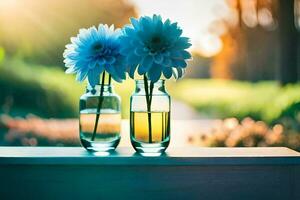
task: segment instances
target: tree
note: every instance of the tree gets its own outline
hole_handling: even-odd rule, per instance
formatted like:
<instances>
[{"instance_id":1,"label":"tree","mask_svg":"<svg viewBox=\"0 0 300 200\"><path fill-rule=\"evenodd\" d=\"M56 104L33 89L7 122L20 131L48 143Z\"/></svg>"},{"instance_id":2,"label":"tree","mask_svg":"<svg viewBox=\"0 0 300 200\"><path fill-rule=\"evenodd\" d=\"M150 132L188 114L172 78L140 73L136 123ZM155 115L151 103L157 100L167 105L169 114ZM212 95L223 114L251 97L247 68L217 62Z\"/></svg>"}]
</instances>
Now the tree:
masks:
<instances>
[{"instance_id":1,"label":"tree","mask_svg":"<svg viewBox=\"0 0 300 200\"><path fill-rule=\"evenodd\" d=\"M279 75L279 79L280 83L284 85L289 83L293 83L297 82L298 78L298 69L297 65L298 51L299 50L298 43L298 34L295 26L294 11L294 0L279 0L279 15L278 22L279 20L280 43L280 56Z\"/></svg>"},{"instance_id":2,"label":"tree","mask_svg":"<svg viewBox=\"0 0 300 200\"><path fill-rule=\"evenodd\" d=\"M234 22L224 19L224 23L227 30L222 37L224 47L222 52L215 59L217 65L212 66L217 69L220 63L224 65L222 68L227 70L227 74L232 74L232 78L254 81L276 79L283 85L290 83L295 83L299 78L299 62L298 58L300 54L299 47L299 35L295 26L294 5L294 0L233 0L228 3L232 15L230 19L234 18ZM232 40L231 44L237 44L232 46L235 53L228 54L228 40ZM300 16L300 3L299 5L299 18Z\"/></svg>"}]
</instances>

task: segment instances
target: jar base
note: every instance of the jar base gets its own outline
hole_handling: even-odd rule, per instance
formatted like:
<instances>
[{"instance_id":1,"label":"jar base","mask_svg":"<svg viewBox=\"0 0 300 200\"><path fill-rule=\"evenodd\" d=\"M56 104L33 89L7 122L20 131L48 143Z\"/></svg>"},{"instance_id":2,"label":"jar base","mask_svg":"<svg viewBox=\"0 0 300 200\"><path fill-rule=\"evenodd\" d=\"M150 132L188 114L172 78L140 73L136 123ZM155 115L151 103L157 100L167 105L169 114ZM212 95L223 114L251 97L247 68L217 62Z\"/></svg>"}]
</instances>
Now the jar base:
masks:
<instances>
[{"instance_id":1,"label":"jar base","mask_svg":"<svg viewBox=\"0 0 300 200\"><path fill-rule=\"evenodd\" d=\"M137 153L144 154L163 154L166 150L169 145L169 139L166 140L162 142L158 143L145 143L137 141L133 139L131 139L131 142L133 147L136 151Z\"/></svg>"},{"instance_id":2,"label":"jar base","mask_svg":"<svg viewBox=\"0 0 300 200\"><path fill-rule=\"evenodd\" d=\"M108 142L105 142L93 141L83 138L80 139L81 141L82 146L87 150L93 152L104 152L111 151L115 150L118 145L120 141L120 137L118 138Z\"/></svg>"}]
</instances>

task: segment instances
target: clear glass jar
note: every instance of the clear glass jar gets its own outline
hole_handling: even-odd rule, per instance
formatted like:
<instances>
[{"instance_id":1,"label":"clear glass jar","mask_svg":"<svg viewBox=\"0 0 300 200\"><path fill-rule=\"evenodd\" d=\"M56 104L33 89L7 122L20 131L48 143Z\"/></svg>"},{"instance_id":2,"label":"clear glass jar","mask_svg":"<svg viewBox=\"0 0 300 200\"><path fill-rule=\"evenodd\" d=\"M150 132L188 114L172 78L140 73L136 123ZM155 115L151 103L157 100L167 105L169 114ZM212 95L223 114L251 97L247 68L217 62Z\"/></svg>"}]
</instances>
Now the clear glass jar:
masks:
<instances>
[{"instance_id":1,"label":"clear glass jar","mask_svg":"<svg viewBox=\"0 0 300 200\"><path fill-rule=\"evenodd\" d=\"M142 80L136 80L136 86L135 91L132 95L130 101L130 133L131 143L136 151L140 153L163 153L169 145L170 137L170 107L171 99L165 89L165 80L159 80L158 82L154 83L150 107L150 109L147 105L146 95L144 81ZM150 81L147 81L148 87L146 88L150 88Z\"/></svg>"},{"instance_id":2,"label":"clear glass jar","mask_svg":"<svg viewBox=\"0 0 300 200\"><path fill-rule=\"evenodd\" d=\"M100 97L101 85L97 85L94 87L88 86L85 94L80 97L80 118L79 122L80 126L80 139L82 144L87 150L92 151L107 151L114 150L118 145L120 140L121 120L121 103L120 98L114 91L112 85L103 85L103 92L102 99L98 97ZM98 123L95 122L98 117Z\"/></svg>"}]
</instances>

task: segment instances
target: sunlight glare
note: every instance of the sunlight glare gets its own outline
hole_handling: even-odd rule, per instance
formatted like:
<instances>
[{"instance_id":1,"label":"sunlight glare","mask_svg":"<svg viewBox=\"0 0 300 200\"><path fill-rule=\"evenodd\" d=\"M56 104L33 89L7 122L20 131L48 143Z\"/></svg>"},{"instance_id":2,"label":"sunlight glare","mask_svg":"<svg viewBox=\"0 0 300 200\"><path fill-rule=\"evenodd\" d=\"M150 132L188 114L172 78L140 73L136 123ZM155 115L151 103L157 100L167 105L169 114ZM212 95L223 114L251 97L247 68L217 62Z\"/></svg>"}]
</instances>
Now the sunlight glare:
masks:
<instances>
[{"instance_id":1,"label":"sunlight glare","mask_svg":"<svg viewBox=\"0 0 300 200\"><path fill-rule=\"evenodd\" d=\"M207 34L202 36L199 41L194 41L194 43L193 44L196 51L197 52L206 57L210 57L214 56L222 50L223 44L223 43L219 37L215 35L211 34Z\"/></svg>"},{"instance_id":2,"label":"sunlight glare","mask_svg":"<svg viewBox=\"0 0 300 200\"><path fill-rule=\"evenodd\" d=\"M18 0L1 0L0 3L0 9L12 9L18 4Z\"/></svg>"}]
</instances>

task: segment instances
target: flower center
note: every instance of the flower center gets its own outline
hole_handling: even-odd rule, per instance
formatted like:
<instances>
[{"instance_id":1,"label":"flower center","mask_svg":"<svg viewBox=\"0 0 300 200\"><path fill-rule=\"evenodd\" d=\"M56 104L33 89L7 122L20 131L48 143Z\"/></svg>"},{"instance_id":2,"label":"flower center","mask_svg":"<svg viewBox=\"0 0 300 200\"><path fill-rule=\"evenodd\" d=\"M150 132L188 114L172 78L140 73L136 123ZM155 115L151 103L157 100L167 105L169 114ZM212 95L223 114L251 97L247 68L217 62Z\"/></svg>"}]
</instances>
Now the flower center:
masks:
<instances>
[{"instance_id":1,"label":"flower center","mask_svg":"<svg viewBox=\"0 0 300 200\"><path fill-rule=\"evenodd\" d=\"M153 36L150 40L147 46L147 47L150 51L153 55L154 54L161 51L165 48L164 45L162 38L158 36Z\"/></svg>"},{"instance_id":2,"label":"flower center","mask_svg":"<svg viewBox=\"0 0 300 200\"><path fill-rule=\"evenodd\" d=\"M102 53L103 47L103 46L100 42L96 42L98 43L93 44L92 49L96 54L98 54Z\"/></svg>"},{"instance_id":3,"label":"flower center","mask_svg":"<svg viewBox=\"0 0 300 200\"><path fill-rule=\"evenodd\" d=\"M160 44L161 43L161 39L158 37L156 36L152 38L151 41L152 44Z\"/></svg>"}]
</instances>

